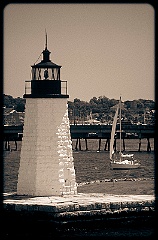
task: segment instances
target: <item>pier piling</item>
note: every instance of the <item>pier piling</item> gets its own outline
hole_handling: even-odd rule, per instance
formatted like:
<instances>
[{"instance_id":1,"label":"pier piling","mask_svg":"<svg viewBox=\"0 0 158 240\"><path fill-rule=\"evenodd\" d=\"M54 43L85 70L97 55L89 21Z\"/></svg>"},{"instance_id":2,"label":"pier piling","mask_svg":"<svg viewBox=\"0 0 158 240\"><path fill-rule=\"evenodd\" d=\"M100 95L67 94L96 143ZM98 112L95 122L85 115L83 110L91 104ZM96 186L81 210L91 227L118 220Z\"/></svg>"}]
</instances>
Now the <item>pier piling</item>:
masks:
<instances>
[{"instance_id":1,"label":"pier piling","mask_svg":"<svg viewBox=\"0 0 158 240\"><path fill-rule=\"evenodd\" d=\"M125 139L123 137L123 151L125 151Z\"/></svg>"},{"instance_id":2,"label":"pier piling","mask_svg":"<svg viewBox=\"0 0 158 240\"><path fill-rule=\"evenodd\" d=\"M81 141L79 137L79 149L81 152Z\"/></svg>"},{"instance_id":3,"label":"pier piling","mask_svg":"<svg viewBox=\"0 0 158 240\"><path fill-rule=\"evenodd\" d=\"M85 138L86 151L88 151L88 149L87 138Z\"/></svg>"},{"instance_id":4,"label":"pier piling","mask_svg":"<svg viewBox=\"0 0 158 240\"><path fill-rule=\"evenodd\" d=\"M106 151L107 149L107 145L108 147L108 152L110 149L110 139L108 137L105 144L105 146L104 150Z\"/></svg>"},{"instance_id":5,"label":"pier piling","mask_svg":"<svg viewBox=\"0 0 158 240\"><path fill-rule=\"evenodd\" d=\"M151 149L150 142L149 138L147 138L147 152L151 152Z\"/></svg>"},{"instance_id":6,"label":"pier piling","mask_svg":"<svg viewBox=\"0 0 158 240\"><path fill-rule=\"evenodd\" d=\"M77 151L78 150L77 145L78 147L78 138L76 139L76 143L75 150Z\"/></svg>"},{"instance_id":7,"label":"pier piling","mask_svg":"<svg viewBox=\"0 0 158 240\"><path fill-rule=\"evenodd\" d=\"M99 146L98 151L100 151L101 145L101 138L99 138Z\"/></svg>"},{"instance_id":8,"label":"pier piling","mask_svg":"<svg viewBox=\"0 0 158 240\"><path fill-rule=\"evenodd\" d=\"M140 153L141 149L140 151L141 147L141 138L139 138L139 146L138 150Z\"/></svg>"},{"instance_id":9,"label":"pier piling","mask_svg":"<svg viewBox=\"0 0 158 240\"><path fill-rule=\"evenodd\" d=\"M11 149L10 148L10 144L9 140L6 140L5 145L5 149L6 151L10 151Z\"/></svg>"}]
</instances>

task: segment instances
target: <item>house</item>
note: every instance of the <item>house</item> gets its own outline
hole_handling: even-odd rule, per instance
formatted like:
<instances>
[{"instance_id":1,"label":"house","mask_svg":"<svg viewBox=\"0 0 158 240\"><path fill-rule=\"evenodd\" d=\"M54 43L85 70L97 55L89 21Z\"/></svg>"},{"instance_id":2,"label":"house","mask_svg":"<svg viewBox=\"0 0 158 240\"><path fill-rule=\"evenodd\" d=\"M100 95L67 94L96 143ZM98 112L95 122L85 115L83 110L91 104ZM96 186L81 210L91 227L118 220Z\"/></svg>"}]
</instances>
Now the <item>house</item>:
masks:
<instances>
[{"instance_id":1,"label":"house","mask_svg":"<svg viewBox=\"0 0 158 240\"><path fill-rule=\"evenodd\" d=\"M4 107L3 110L3 124L6 125L23 125L24 119L24 117L25 113L23 112L18 112L12 108L8 108Z\"/></svg>"}]
</instances>

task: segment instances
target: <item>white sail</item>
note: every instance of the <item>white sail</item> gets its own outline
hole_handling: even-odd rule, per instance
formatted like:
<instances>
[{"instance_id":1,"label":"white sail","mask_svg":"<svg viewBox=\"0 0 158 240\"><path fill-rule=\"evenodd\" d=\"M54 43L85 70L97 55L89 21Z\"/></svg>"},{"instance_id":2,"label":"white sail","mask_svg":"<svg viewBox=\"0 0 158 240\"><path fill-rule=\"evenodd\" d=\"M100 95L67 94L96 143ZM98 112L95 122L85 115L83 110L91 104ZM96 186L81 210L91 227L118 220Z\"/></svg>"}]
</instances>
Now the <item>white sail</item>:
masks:
<instances>
[{"instance_id":1,"label":"white sail","mask_svg":"<svg viewBox=\"0 0 158 240\"><path fill-rule=\"evenodd\" d=\"M110 147L110 159L112 159L112 155L114 152L113 146L114 144L114 137L116 129L117 118L118 116L119 106L118 104L117 108L114 118L112 128L111 134Z\"/></svg>"},{"instance_id":2,"label":"white sail","mask_svg":"<svg viewBox=\"0 0 158 240\"><path fill-rule=\"evenodd\" d=\"M133 169L138 168L140 167L140 163L134 159L134 154L123 154L121 150L121 131L122 133L121 124L121 98L120 96L120 100L118 105L117 108L114 118L112 128L111 134L110 149L110 160L111 160L110 164L112 169ZM118 113L120 109L119 119L120 127L120 146L119 159L116 157L115 159L112 157L114 152L114 147L113 149L114 143L114 139L116 128Z\"/></svg>"}]
</instances>

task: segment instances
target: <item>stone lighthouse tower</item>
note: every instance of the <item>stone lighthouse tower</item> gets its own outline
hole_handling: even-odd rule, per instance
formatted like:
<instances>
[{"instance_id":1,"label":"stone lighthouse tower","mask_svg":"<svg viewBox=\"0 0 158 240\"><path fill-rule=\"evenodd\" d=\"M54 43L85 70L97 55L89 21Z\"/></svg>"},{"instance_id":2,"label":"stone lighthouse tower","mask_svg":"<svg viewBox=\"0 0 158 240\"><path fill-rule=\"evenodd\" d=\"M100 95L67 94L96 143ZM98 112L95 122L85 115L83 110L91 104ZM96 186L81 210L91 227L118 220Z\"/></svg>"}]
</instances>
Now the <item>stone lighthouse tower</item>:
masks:
<instances>
[{"instance_id":1,"label":"stone lighthouse tower","mask_svg":"<svg viewBox=\"0 0 158 240\"><path fill-rule=\"evenodd\" d=\"M69 96L67 93L67 81L60 81L60 71L61 67L50 60L50 52L47 48L47 34L45 48L43 51L43 60L35 65L32 66L32 80L25 83L25 91L24 98L26 98L25 117L20 162L19 172L18 176L17 193L19 195L43 196L72 194L77 194L77 189L72 151L72 144L70 134L70 129L68 115L68 109L67 100ZM28 83L31 89L28 94Z\"/></svg>"}]
</instances>

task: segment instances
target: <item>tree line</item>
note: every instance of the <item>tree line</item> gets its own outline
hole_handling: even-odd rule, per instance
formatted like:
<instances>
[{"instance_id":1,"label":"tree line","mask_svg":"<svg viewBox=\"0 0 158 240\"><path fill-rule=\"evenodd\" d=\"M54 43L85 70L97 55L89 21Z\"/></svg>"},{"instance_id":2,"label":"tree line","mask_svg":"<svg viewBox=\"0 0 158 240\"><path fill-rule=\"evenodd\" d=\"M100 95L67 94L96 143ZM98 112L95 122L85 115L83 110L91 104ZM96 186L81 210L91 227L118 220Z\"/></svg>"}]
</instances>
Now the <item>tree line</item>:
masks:
<instances>
[{"instance_id":1,"label":"tree line","mask_svg":"<svg viewBox=\"0 0 158 240\"><path fill-rule=\"evenodd\" d=\"M87 119L87 116L92 116L96 118L97 120L106 119L108 122L108 117L110 113L115 111L116 110L111 108L117 104L118 104L119 100L114 99L110 99L104 96L100 96L98 97L94 97L88 101L83 101L77 98L74 99L74 101L68 101L68 106L69 116L71 120L75 117L82 119ZM126 111L125 115L128 119L130 113L131 114L144 114L144 110L145 111L151 112L150 111L155 109L155 103L153 100L137 99L139 100L134 100L130 101L128 100L124 102L124 106L127 111ZM25 105L26 99L18 97L17 98L13 98L12 96L4 94L4 100L3 105L8 108L12 108L14 109L18 112L24 112L25 110Z\"/></svg>"}]
</instances>

